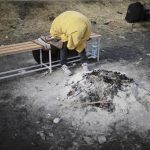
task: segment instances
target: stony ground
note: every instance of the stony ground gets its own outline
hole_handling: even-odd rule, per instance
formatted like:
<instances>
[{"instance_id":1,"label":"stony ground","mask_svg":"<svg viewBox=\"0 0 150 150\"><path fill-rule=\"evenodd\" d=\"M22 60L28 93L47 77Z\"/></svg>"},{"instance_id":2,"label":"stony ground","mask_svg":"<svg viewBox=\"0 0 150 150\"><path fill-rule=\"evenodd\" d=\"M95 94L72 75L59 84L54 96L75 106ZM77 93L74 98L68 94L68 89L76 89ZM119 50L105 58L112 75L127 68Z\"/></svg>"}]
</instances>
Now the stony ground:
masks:
<instances>
[{"instance_id":1,"label":"stony ground","mask_svg":"<svg viewBox=\"0 0 150 150\"><path fill-rule=\"evenodd\" d=\"M112 71L112 74L117 71L134 80L134 85L130 86L122 91L121 90L112 98L115 109L111 111L91 105L81 107L81 101L76 102L76 97L71 97L73 93L69 96L68 94L74 84L79 84L78 80L82 79L82 69L79 64L71 68L75 74L71 77L66 77L59 68L56 68L51 75L44 72L40 72L24 76L1 81L0 84L0 149L3 150L18 149L27 150L25 149L54 150L60 149L69 150L99 149L106 150L114 150L118 149L125 150L146 150L150 149L150 101L149 97L150 91L150 73L149 69L150 65L150 34L148 26L135 25L132 30L131 25L125 25L125 21L120 21L124 14L122 15L115 10L114 14L118 15L120 22L117 17L113 19L108 17L107 13L102 15L99 13L97 19L92 16L90 16L96 23L93 22L93 26L96 31L102 34L101 47L101 53L100 62L91 62L90 67L93 71L93 69ZM30 53L14 56L8 56L0 59L1 71L19 66L29 65L35 63ZM10 33L6 38L8 30L3 30L5 39L0 43L2 44L11 43L19 30L10 28ZM84 9L91 6L92 4L81 4L79 8L73 3L73 8L75 5L77 10L83 10L84 13L88 13L90 9ZM95 11L99 10L99 7L94 3ZM101 86L108 87L103 82L99 82ZM103 11L109 13L107 7L104 7ZM30 34L26 35L23 32L23 36L27 39ZM115 5L119 12L121 8ZM77 105L72 105L73 100ZM12 35L11 30L15 31ZM123 10L125 9L125 5L123 5ZM33 16L30 16L31 18L35 15L33 11ZM106 22L111 22L107 24L103 24ZM55 5L56 8L61 6ZM26 23L24 27L28 27ZM38 31L37 36L40 35Z\"/></svg>"}]
</instances>

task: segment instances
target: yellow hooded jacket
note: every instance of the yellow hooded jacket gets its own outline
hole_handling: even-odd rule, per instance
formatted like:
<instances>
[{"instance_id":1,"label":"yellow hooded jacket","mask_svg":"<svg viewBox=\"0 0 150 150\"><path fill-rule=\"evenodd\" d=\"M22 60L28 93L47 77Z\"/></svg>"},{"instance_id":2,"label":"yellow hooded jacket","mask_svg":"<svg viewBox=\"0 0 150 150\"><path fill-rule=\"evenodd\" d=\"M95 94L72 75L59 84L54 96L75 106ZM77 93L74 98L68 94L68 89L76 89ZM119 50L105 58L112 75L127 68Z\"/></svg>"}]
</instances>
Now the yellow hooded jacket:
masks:
<instances>
[{"instance_id":1,"label":"yellow hooded jacket","mask_svg":"<svg viewBox=\"0 0 150 150\"><path fill-rule=\"evenodd\" d=\"M62 42L68 42L67 44L67 48L71 50L75 49L76 50L80 53L83 51L86 46L86 43L89 38L90 38L91 30L91 24L87 17L86 17L82 14L78 12L74 11L67 11L65 12L64 12L57 17L55 19L52 23L51 26L50 33L53 37L61 39Z\"/></svg>"}]
</instances>

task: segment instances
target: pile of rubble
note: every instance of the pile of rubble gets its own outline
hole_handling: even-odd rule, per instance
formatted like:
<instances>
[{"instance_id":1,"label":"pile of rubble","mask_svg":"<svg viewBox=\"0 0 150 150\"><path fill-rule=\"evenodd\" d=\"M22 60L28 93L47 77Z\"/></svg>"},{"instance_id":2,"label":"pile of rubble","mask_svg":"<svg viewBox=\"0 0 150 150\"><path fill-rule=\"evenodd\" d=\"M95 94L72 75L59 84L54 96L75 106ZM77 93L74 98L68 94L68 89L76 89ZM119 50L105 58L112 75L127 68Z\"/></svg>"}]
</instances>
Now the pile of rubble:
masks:
<instances>
[{"instance_id":1,"label":"pile of rubble","mask_svg":"<svg viewBox=\"0 0 150 150\"><path fill-rule=\"evenodd\" d=\"M118 73L120 72L115 72L103 70L95 70L85 75L79 81L71 83L71 90L67 93L68 99L73 100L74 103L79 103L83 105L81 106L86 106L90 105L94 106L99 107L110 112L113 112L115 109L113 102L114 97L117 96L118 91L124 91L127 86L134 82L133 79L129 78L124 74Z\"/></svg>"}]
</instances>

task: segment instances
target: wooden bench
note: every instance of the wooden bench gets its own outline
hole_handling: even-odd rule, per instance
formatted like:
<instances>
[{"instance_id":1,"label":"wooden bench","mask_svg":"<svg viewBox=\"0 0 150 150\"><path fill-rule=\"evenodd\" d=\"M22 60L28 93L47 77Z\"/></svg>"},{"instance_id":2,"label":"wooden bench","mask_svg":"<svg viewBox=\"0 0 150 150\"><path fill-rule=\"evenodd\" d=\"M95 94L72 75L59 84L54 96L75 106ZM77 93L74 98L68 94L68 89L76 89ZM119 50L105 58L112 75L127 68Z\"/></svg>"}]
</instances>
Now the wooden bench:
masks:
<instances>
[{"instance_id":1,"label":"wooden bench","mask_svg":"<svg viewBox=\"0 0 150 150\"><path fill-rule=\"evenodd\" d=\"M2 72L0 72L0 80L16 76L21 75L28 73L29 73L46 69L49 69L51 73L52 69L52 67L55 67L60 65L59 60L52 62L51 54L51 50L49 50L49 62L47 63L43 63L42 56L42 46L35 43L31 41L28 42L25 42L16 44L6 45L0 46L0 56L12 55L14 54L26 52L38 50L40 50L40 64L35 65L23 68L16 69L8 71ZM92 33L90 38L92 39L88 42L89 46L90 44L93 40L97 42L98 50L97 57L97 61L99 61L99 57L100 43L100 38L101 36L97 34L93 33ZM75 62L80 60L71 60L78 57L79 58L77 55L76 57L74 57L68 58L69 62L70 63ZM50 44L55 46L57 45L53 42L50 42Z\"/></svg>"},{"instance_id":2,"label":"wooden bench","mask_svg":"<svg viewBox=\"0 0 150 150\"><path fill-rule=\"evenodd\" d=\"M25 52L35 50L40 49L43 47L39 45L38 45L35 43L31 41L30 42L26 42L15 44L0 46L0 56L3 56L13 54Z\"/></svg>"}]
</instances>

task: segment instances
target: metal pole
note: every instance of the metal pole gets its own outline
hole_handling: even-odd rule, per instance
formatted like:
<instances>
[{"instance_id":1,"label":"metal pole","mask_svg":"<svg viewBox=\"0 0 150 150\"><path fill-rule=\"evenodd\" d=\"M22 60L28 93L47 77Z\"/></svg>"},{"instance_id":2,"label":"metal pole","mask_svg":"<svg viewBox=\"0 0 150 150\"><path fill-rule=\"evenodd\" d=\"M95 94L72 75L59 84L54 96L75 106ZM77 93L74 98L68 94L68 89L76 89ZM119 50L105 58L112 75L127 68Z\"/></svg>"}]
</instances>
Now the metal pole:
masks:
<instances>
[{"instance_id":1,"label":"metal pole","mask_svg":"<svg viewBox=\"0 0 150 150\"><path fill-rule=\"evenodd\" d=\"M36 65L28 67L21 68L8 71L2 72L1 71L0 76L5 74L9 74L15 72L23 71L27 71L27 69L31 69L37 67L41 66L40 65L39 63L38 65Z\"/></svg>"},{"instance_id":2,"label":"metal pole","mask_svg":"<svg viewBox=\"0 0 150 150\"><path fill-rule=\"evenodd\" d=\"M98 51L97 56L97 60L99 63L100 57L100 37L98 37L97 43L98 41L97 45L98 43Z\"/></svg>"},{"instance_id":3,"label":"metal pole","mask_svg":"<svg viewBox=\"0 0 150 150\"><path fill-rule=\"evenodd\" d=\"M19 73L8 75L7 75L0 77L0 80L9 78L21 75L25 75L25 74L34 72L43 70L48 69L46 67L42 67L42 68L31 70L24 73Z\"/></svg>"},{"instance_id":4,"label":"metal pole","mask_svg":"<svg viewBox=\"0 0 150 150\"><path fill-rule=\"evenodd\" d=\"M61 60L57 61L54 62L56 63L57 62L57 64L52 64L51 63L51 67L48 66L49 63L45 63L44 65L44 63L37 65L32 66L18 69L4 72L0 73L0 75L2 75L4 76L0 76L0 80L13 77L21 75L25 75L25 74L34 72L44 70L48 68L50 71L51 69L51 68L56 67L62 65L58 62ZM80 61L79 57L80 59L79 55L78 57L74 57L69 58L70 61L67 63L71 63ZM26 71L26 72L13 73L13 72L18 71L22 71L20 70L25 69ZM32 69L33 68L36 67L40 67L40 65L44 66L44 67L36 69ZM13 74L8 75L4 75L6 74L8 73L12 73ZM27 70L26 69L31 69L33 70ZM76 60L71 60L72 59L76 59ZM87 58L91 58L93 57L89 57ZM75 58L79 58L77 59Z\"/></svg>"},{"instance_id":5,"label":"metal pole","mask_svg":"<svg viewBox=\"0 0 150 150\"><path fill-rule=\"evenodd\" d=\"M42 49L40 49L40 60L41 68L43 63L42 60Z\"/></svg>"},{"instance_id":6,"label":"metal pole","mask_svg":"<svg viewBox=\"0 0 150 150\"><path fill-rule=\"evenodd\" d=\"M50 73L52 72L52 67L51 54L51 48L49 51L49 61Z\"/></svg>"}]
</instances>

